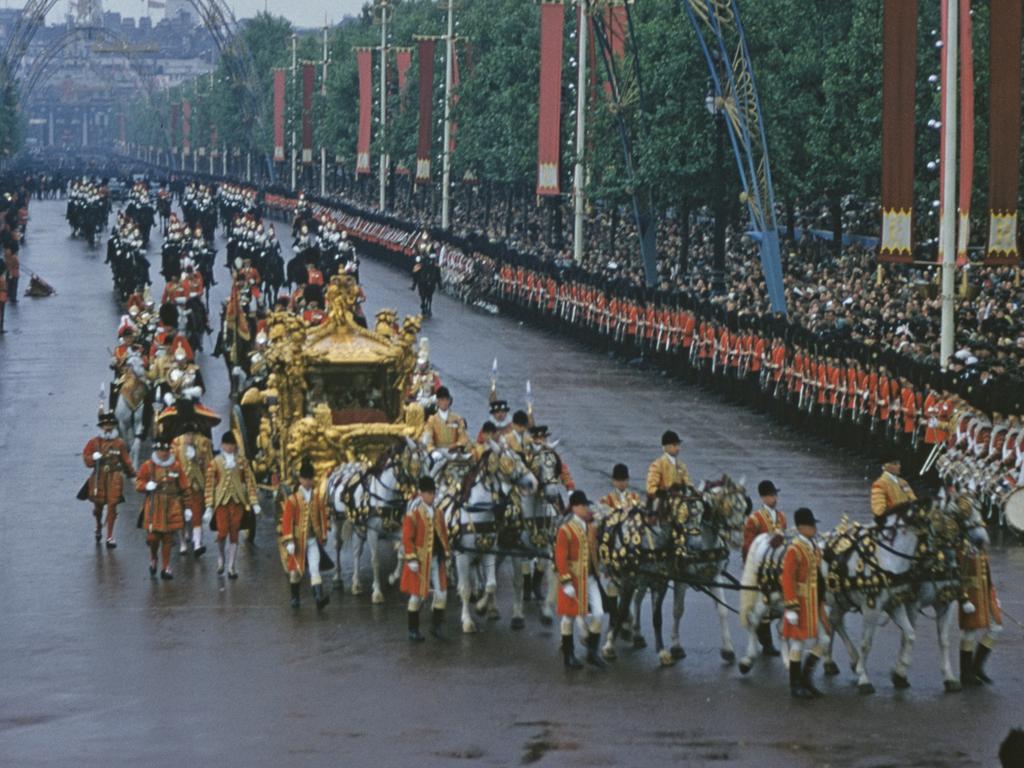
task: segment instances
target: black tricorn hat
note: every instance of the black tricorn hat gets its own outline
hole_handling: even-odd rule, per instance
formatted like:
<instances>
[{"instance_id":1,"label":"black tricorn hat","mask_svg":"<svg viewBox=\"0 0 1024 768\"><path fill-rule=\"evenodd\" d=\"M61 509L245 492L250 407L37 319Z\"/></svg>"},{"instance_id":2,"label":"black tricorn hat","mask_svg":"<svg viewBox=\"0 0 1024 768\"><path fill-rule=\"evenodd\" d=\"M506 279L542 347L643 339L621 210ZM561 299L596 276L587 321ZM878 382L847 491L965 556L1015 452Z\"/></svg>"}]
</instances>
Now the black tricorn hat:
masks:
<instances>
[{"instance_id":1,"label":"black tricorn hat","mask_svg":"<svg viewBox=\"0 0 1024 768\"><path fill-rule=\"evenodd\" d=\"M237 440L233 432L229 430L223 433L221 440L221 444L237 445Z\"/></svg>"},{"instance_id":2,"label":"black tricorn hat","mask_svg":"<svg viewBox=\"0 0 1024 768\"><path fill-rule=\"evenodd\" d=\"M434 479L429 476L422 476L418 482L418 489L422 492L432 492L436 490L436 485Z\"/></svg>"},{"instance_id":3,"label":"black tricorn hat","mask_svg":"<svg viewBox=\"0 0 1024 768\"><path fill-rule=\"evenodd\" d=\"M614 466L612 472L612 480L620 481L629 480L629 471L627 465L620 463Z\"/></svg>"},{"instance_id":4,"label":"black tricorn hat","mask_svg":"<svg viewBox=\"0 0 1024 768\"><path fill-rule=\"evenodd\" d=\"M761 496L777 495L779 493L779 489L775 486L773 482L769 480L763 480L758 485L758 494Z\"/></svg>"},{"instance_id":5,"label":"black tricorn hat","mask_svg":"<svg viewBox=\"0 0 1024 768\"><path fill-rule=\"evenodd\" d=\"M308 458L304 458L301 463L299 474L299 478L313 479L315 475L315 471L312 463Z\"/></svg>"},{"instance_id":6,"label":"black tricorn hat","mask_svg":"<svg viewBox=\"0 0 1024 768\"><path fill-rule=\"evenodd\" d=\"M668 430L663 433L661 440L662 446L674 445L682 443L678 434L672 430Z\"/></svg>"},{"instance_id":7,"label":"black tricorn hat","mask_svg":"<svg viewBox=\"0 0 1024 768\"><path fill-rule=\"evenodd\" d=\"M819 522L815 517L813 513L809 508L801 507L794 512L794 524L798 527L802 525L815 525Z\"/></svg>"},{"instance_id":8,"label":"black tricorn hat","mask_svg":"<svg viewBox=\"0 0 1024 768\"><path fill-rule=\"evenodd\" d=\"M582 490L576 490L571 493L568 503L569 507L582 505L583 506L588 506L591 504Z\"/></svg>"}]
</instances>

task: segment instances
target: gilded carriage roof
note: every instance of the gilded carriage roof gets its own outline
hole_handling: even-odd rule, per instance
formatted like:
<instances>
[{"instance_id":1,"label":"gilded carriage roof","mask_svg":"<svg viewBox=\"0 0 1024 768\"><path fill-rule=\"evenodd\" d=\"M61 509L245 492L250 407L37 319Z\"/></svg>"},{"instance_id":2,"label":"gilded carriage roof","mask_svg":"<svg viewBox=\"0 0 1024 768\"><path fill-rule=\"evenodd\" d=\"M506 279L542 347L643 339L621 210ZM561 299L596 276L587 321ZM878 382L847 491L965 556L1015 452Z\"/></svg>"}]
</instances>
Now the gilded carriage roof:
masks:
<instances>
[{"instance_id":1,"label":"gilded carriage roof","mask_svg":"<svg viewBox=\"0 0 1024 768\"><path fill-rule=\"evenodd\" d=\"M346 275L338 275L333 278L327 288L325 300L328 318L324 324L307 330L303 352L308 364L354 364L387 365L405 362L413 349L420 324L419 317L407 318L400 332L388 334L367 330L356 323L354 317L355 310L360 297L358 286L352 278Z\"/></svg>"}]
</instances>

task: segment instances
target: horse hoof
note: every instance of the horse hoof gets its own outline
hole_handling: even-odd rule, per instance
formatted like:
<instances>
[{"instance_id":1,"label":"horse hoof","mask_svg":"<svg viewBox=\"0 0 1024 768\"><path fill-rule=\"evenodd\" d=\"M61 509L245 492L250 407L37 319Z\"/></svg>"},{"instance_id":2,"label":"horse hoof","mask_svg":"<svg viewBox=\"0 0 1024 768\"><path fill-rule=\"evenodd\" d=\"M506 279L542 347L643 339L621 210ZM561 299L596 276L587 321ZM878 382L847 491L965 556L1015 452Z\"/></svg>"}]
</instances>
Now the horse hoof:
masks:
<instances>
[{"instance_id":1,"label":"horse hoof","mask_svg":"<svg viewBox=\"0 0 1024 768\"><path fill-rule=\"evenodd\" d=\"M944 683L944 689L946 693L952 693L961 692L962 688L961 683L957 680L945 680Z\"/></svg>"},{"instance_id":2,"label":"horse hoof","mask_svg":"<svg viewBox=\"0 0 1024 768\"><path fill-rule=\"evenodd\" d=\"M721 650L720 654L722 660L728 664L732 664L736 658L734 650Z\"/></svg>"},{"instance_id":3,"label":"horse hoof","mask_svg":"<svg viewBox=\"0 0 1024 768\"><path fill-rule=\"evenodd\" d=\"M893 672L891 675L891 681L896 689L907 689L911 687L911 684L906 676Z\"/></svg>"},{"instance_id":4,"label":"horse hoof","mask_svg":"<svg viewBox=\"0 0 1024 768\"><path fill-rule=\"evenodd\" d=\"M641 649L645 649L647 646L646 640L640 635L638 635L633 638L632 645L633 648L638 650Z\"/></svg>"},{"instance_id":5,"label":"horse hoof","mask_svg":"<svg viewBox=\"0 0 1024 768\"><path fill-rule=\"evenodd\" d=\"M350 590L352 595L360 595L363 593L363 589L357 583L353 583Z\"/></svg>"},{"instance_id":6,"label":"horse hoof","mask_svg":"<svg viewBox=\"0 0 1024 768\"><path fill-rule=\"evenodd\" d=\"M393 586L397 583L397 579L393 574L388 577L388 580L389 586Z\"/></svg>"},{"instance_id":7,"label":"horse hoof","mask_svg":"<svg viewBox=\"0 0 1024 768\"><path fill-rule=\"evenodd\" d=\"M664 667L669 667L674 665L675 661L672 654L667 650L662 649L658 655L660 665Z\"/></svg>"},{"instance_id":8,"label":"horse hoof","mask_svg":"<svg viewBox=\"0 0 1024 768\"><path fill-rule=\"evenodd\" d=\"M374 591L372 598L372 604L383 604L385 601L383 593L379 591Z\"/></svg>"},{"instance_id":9,"label":"horse hoof","mask_svg":"<svg viewBox=\"0 0 1024 768\"><path fill-rule=\"evenodd\" d=\"M840 674L840 670L838 664L833 661L829 661L824 664L823 668L825 676L836 676Z\"/></svg>"},{"instance_id":10,"label":"horse hoof","mask_svg":"<svg viewBox=\"0 0 1024 768\"><path fill-rule=\"evenodd\" d=\"M550 626L553 622L553 618L548 615L542 614L540 617L540 621L542 625L546 626Z\"/></svg>"},{"instance_id":11,"label":"horse hoof","mask_svg":"<svg viewBox=\"0 0 1024 768\"><path fill-rule=\"evenodd\" d=\"M738 667L739 671L742 675L746 675L751 671L752 667L752 662L747 660L742 660Z\"/></svg>"},{"instance_id":12,"label":"horse hoof","mask_svg":"<svg viewBox=\"0 0 1024 768\"><path fill-rule=\"evenodd\" d=\"M683 648L679 645L675 645L670 648L670 653L672 658L676 660L686 659L686 654Z\"/></svg>"},{"instance_id":13,"label":"horse hoof","mask_svg":"<svg viewBox=\"0 0 1024 768\"><path fill-rule=\"evenodd\" d=\"M617 660L617 653L613 646L606 646L602 648L602 655L604 659L609 660Z\"/></svg>"},{"instance_id":14,"label":"horse hoof","mask_svg":"<svg viewBox=\"0 0 1024 768\"><path fill-rule=\"evenodd\" d=\"M471 634L477 632L477 628L475 624L469 620L465 620L462 625L462 629L463 633L467 634Z\"/></svg>"},{"instance_id":15,"label":"horse hoof","mask_svg":"<svg viewBox=\"0 0 1024 768\"><path fill-rule=\"evenodd\" d=\"M486 615L487 621L491 622L495 622L500 620L501 616L499 611L493 608L488 611Z\"/></svg>"},{"instance_id":16,"label":"horse hoof","mask_svg":"<svg viewBox=\"0 0 1024 768\"><path fill-rule=\"evenodd\" d=\"M525 620L521 617L513 617L510 624L512 630L521 630L525 628Z\"/></svg>"},{"instance_id":17,"label":"horse hoof","mask_svg":"<svg viewBox=\"0 0 1024 768\"><path fill-rule=\"evenodd\" d=\"M870 695L876 693L875 687L869 682L865 683L858 684L858 693L862 695Z\"/></svg>"}]
</instances>

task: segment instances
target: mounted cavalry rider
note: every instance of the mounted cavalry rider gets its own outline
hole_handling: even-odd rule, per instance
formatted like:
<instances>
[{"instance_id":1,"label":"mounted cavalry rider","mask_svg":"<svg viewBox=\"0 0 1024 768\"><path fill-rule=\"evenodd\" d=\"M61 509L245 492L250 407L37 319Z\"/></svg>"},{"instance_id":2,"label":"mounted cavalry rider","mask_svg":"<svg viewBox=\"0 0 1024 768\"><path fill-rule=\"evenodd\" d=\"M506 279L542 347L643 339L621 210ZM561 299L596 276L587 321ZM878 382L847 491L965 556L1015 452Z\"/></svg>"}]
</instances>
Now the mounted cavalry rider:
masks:
<instances>
[{"instance_id":1,"label":"mounted cavalry rider","mask_svg":"<svg viewBox=\"0 0 1024 768\"><path fill-rule=\"evenodd\" d=\"M502 441L509 449L518 454L525 459L530 446L530 437L527 433L530 428L530 417L525 411L519 410L513 414L512 418L511 427L506 434L502 437Z\"/></svg>"},{"instance_id":2,"label":"mounted cavalry rider","mask_svg":"<svg viewBox=\"0 0 1024 768\"><path fill-rule=\"evenodd\" d=\"M681 442L679 435L674 430L668 430L663 433L661 441L663 449L663 454L652 462L648 469L646 484L647 504L652 507L655 501L669 491L690 485L690 480L686 466L679 457Z\"/></svg>"},{"instance_id":3,"label":"mounted cavalry rider","mask_svg":"<svg viewBox=\"0 0 1024 768\"><path fill-rule=\"evenodd\" d=\"M822 554L817 541L817 521L810 509L800 508L793 514L797 533L784 554L782 563L781 582L785 609L782 635L789 641L789 671L791 695L796 698L813 698L823 695L812 683L812 672L823 654L821 643L822 635L827 632L824 608L824 591L819 586L821 579L820 569ZM808 650L806 662L802 662L804 649Z\"/></svg>"},{"instance_id":4,"label":"mounted cavalry rider","mask_svg":"<svg viewBox=\"0 0 1024 768\"><path fill-rule=\"evenodd\" d=\"M872 514L876 521L883 519L889 510L896 506L907 502L916 500L916 495L906 480L900 476L901 462L899 458L892 458L883 463L883 471L880 477L872 484L870 500Z\"/></svg>"},{"instance_id":5,"label":"mounted cavalry rider","mask_svg":"<svg viewBox=\"0 0 1024 768\"><path fill-rule=\"evenodd\" d=\"M642 507L642 499L639 493L629 488L630 476L628 466L622 463L618 463L613 467L611 476L612 484L612 490L599 500L599 505L605 509L606 521L610 516L627 514L634 510ZM608 611L613 617L617 615L617 603L619 595L619 585L615 579L608 579L605 592L608 600Z\"/></svg>"},{"instance_id":6,"label":"mounted cavalry rider","mask_svg":"<svg viewBox=\"0 0 1024 768\"><path fill-rule=\"evenodd\" d=\"M433 478L424 475L418 482L419 494L409 502L402 526L402 541L405 561L401 578L401 591L409 596L407 610L409 639L414 642L421 642L425 639L420 632L420 609L429 592L433 590L431 633L436 639L443 639L443 629L447 592L446 562L451 552L448 537L448 529L443 516L434 506L436 488Z\"/></svg>"},{"instance_id":7,"label":"mounted cavalry rider","mask_svg":"<svg viewBox=\"0 0 1024 768\"><path fill-rule=\"evenodd\" d=\"M603 615L601 590L598 580L598 550L590 503L583 491L577 490L570 495L569 507L573 517L559 528L556 537L554 555L556 572L561 586L557 598L557 610L560 617L561 648L566 669L578 669L583 666L576 656L574 649L574 625L578 623L586 635L587 663L599 668L607 666L597 651Z\"/></svg>"},{"instance_id":8,"label":"mounted cavalry rider","mask_svg":"<svg viewBox=\"0 0 1024 768\"><path fill-rule=\"evenodd\" d=\"M429 417L425 425L422 437L423 443L430 449L446 449L454 447L465 447L469 443L465 420L451 409L453 398L447 387L443 386L438 389L436 396L437 404L437 411Z\"/></svg>"}]
</instances>

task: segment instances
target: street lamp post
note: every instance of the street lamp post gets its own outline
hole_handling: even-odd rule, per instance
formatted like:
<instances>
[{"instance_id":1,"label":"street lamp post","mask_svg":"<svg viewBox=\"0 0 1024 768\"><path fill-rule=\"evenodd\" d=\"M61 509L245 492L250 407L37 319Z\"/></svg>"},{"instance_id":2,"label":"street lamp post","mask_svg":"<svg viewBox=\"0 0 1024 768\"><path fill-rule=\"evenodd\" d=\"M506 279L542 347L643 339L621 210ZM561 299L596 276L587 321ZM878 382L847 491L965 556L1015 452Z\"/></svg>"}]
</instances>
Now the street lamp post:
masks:
<instances>
[{"instance_id":1,"label":"street lamp post","mask_svg":"<svg viewBox=\"0 0 1024 768\"><path fill-rule=\"evenodd\" d=\"M726 212L724 175L725 177L724 156L725 126L720 99L709 92L705 99L705 105L715 124L715 146L712 172L715 178L712 191L714 220L713 239L713 255L711 281L713 293L720 294L725 292L725 224Z\"/></svg>"},{"instance_id":2,"label":"street lamp post","mask_svg":"<svg viewBox=\"0 0 1024 768\"><path fill-rule=\"evenodd\" d=\"M387 119L387 91L386 87L387 79L387 32L388 0L380 0L381 21L380 94L380 129L381 149L379 169L380 178L379 193L379 207L382 212L386 209L386 197L387 175L390 162L385 147Z\"/></svg>"},{"instance_id":3,"label":"street lamp post","mask_svg":"<svg viewBox=\"0 0 1024 768\"><path fill-rule=\"evenodd\" d=\"M448 230L450 225L450 189L451 155L450 147L451 139L451 94L453 83L454 27L454 0L448 0L447 13L446 58L445 89L443 150L442 159L442 228Z\"/></svg>"},{"instance_id":4,"label":"street lamp post","mask_svg":"<svg viewBox=\"0 0 1024 768\"><path fill-rule=\"evenodd\" d=\"M577 87L576 164L575 162L573 187L574 201L574 260L578 265L582 261L584 249L585 181L585 150L586 146L585 119L587 104L587 66L588 18L590 0L577 0L579 24L577 31L577 40L578 44L577 57L578 78Z\"/></svg>"}]
</instances>

